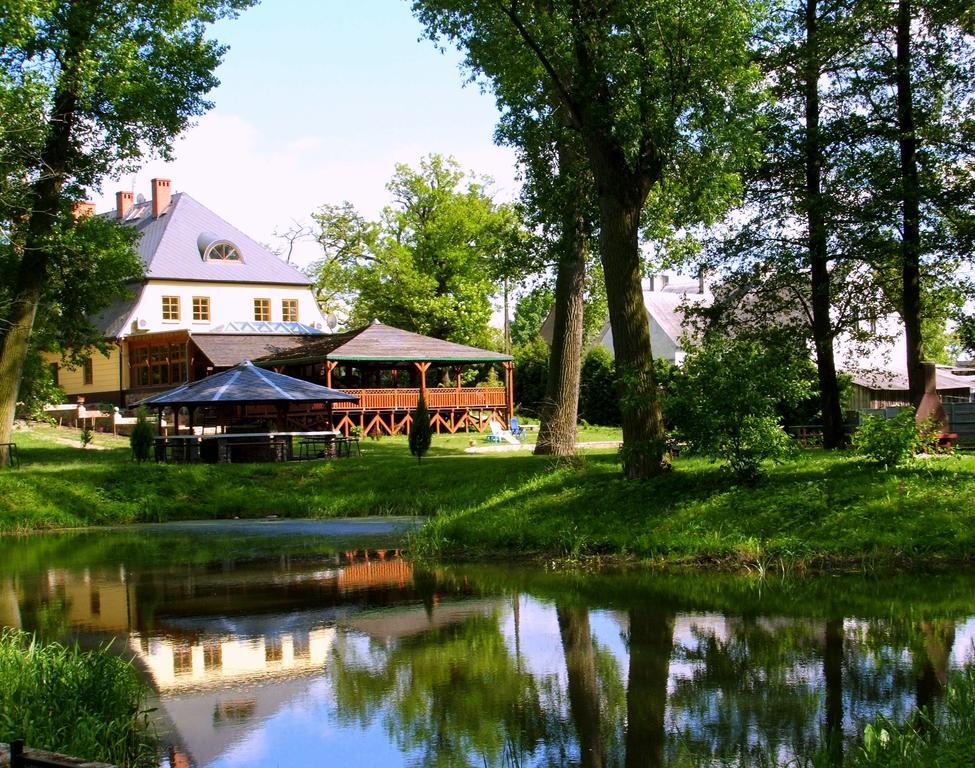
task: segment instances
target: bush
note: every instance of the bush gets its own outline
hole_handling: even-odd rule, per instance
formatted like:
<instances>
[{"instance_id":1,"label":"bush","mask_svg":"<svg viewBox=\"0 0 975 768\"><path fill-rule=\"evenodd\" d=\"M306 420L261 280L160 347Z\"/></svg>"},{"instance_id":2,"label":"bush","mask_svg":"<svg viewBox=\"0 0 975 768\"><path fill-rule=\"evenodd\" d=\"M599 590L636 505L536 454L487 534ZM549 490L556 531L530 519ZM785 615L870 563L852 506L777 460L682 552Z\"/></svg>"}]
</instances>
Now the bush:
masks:
<instances>
[{"instance_id":1,"label":"bush","mask_svg":"<svg viewBox=\"0 0 975 768\"><path fill-rule=\"evenodd\" d=\"M536 335L530 342L518 345L513 350L516 374L514 396L520 412L537 416L541 411L546 394L549 359L549 348L541 337Z\"/></svg>"},{"instance_id":2,"label":"bush","mask_svg":"<svg viewBox=\"0 0 975 768\"><path fill-rule=\"evenodd\" d=\"M621 422L618 381L612 354L604 346L595 346L589 350L584 359L581 370L579 413L580 420L590 424L605 426L619 426Z\"/></svg>"},{"instance_id":3,"label":"bush","mask_svg":"<svg viewBox=\"0 0 975 768\"><path fill-rule=\"evenodd\" d=\"M931 442L930 429L923 433L914 418L914 408L903 408L887 420L882 416L864 416L857 431L853 433L853 450L869 462L890 467L895 467L913 456L916 451L924 449ZM936 435L933 440L937 442Z\"/></svg>"},{"instance_id":4,"label":"bush","mask_svg":"<svg viewBox=\"0 0 975 768\"><path fill-rule=\"evenodd\" d=\"M741 482L753 484L760 478L762 462L780 458L792 448L792 442L780 424L779 410L783 403L797 403L810 395L803 349L793 349L789 344L708 334L699 347L687 354L682 372L676 374L664 399L666 417L675 426L676 437L692 450L720 461Z\"/></svg>"},{"instance_id":5,"label":"bush","mask_svg":"<svg viewBox=\"0 0 975 768\"><path fill-rule=\"evenodd\" d=\"M130 436L130 443L133 459L141 463L147 461L150 457L154 441L154 430L148 418L148 413L144 407L140 407L138 411L136 424L134 426Z\"/></svg>"},{"instance_id":6,"label":"bush","mask_svg":"<svg viewBox=\"0 0 975 768\"><path fill-rule=\"evenodd\" d=\"M31 419L42 419L45 415L43 411L44 406L64 402L66 398L64 390L55 384L50 366L45 362L41 354L31 349L25 361L24 369L18 394L18 411L24 416Z\"/></svg>"},{"instance_id":7,"label":"bush","mask_svg":"<svg viewBox=\"0 0 975 768\"><path fill-rule=\"evenodd\" d=\"M149 724L146 707L147 685L140 681L131 664L106 649L85 651L55 643L44 645L27 633L5 628L0 635L0 742L22 737L29 747L59 752L93 761L103 761L122 766L155 766L155 739Z\"/></svg>"}]
</instances>

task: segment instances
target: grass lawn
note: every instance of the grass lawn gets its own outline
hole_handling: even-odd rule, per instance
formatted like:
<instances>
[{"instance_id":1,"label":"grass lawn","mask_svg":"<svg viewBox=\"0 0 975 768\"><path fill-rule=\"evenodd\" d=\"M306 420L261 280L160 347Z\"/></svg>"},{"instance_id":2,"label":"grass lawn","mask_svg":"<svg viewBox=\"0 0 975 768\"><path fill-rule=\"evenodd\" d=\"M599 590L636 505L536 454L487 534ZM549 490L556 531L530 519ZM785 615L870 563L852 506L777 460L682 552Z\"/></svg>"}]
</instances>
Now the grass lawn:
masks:
<instances>
[{"instance_id":1,"label":"grass lawn","mask_svg":"<svg viewBox=\"0 0 975 768\"><path fill-rule=\"evenodd\" d=\"M672 474L648 482L628 482L621 479L615 450L592 450L569 462L521 453L463 454L469 435L435 436L429 456L420 465L408 453L405 437L363 441L361 459L273 465L138 465L131 463L126 446L87 452L54 440L77 432L44 428L16 434L24 464L19 470L0 470L0 531L134 522L275 515L301 517L401 514L434 515L412 544L416 552L436 556L553 556L623 555L658 561L745 564L764 568L829 561L877 565L894 561L967 560L975 553L975 455L918 460L913 466L889 472L862 464L850 455L808 451L789 462L773 466L767 479L757 488L736 487L717 467L700 458L679 458ZM580 432L580 442L619 439L617 430L589 429ZM107 447L114 439L100 435Z\"/></svg>"}]
</instances>

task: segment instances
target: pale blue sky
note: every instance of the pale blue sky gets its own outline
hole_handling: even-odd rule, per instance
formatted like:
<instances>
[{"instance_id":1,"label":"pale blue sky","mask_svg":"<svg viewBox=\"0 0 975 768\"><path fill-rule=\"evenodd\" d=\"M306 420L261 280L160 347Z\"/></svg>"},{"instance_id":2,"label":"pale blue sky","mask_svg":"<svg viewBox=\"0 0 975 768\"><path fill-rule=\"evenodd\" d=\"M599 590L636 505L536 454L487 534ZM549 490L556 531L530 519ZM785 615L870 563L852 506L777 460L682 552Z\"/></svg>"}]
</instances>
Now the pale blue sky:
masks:
<instances>
[{"instance_id":1,"label":"pale blue sky","mask_svg":"<svg viewBox=\"0 0 975 768\"><path fill-rule=\"evenodd\" d=\"M320 204L350 199L366 216L375 216L388 199L384 187L396 162L416 163L421 156L434 151L453 155L468 169L495 177L495 197L506 201L517 194L512 152L493 146L492 134L497 115L492 97L463 82L456 52L441 53L427 40L417 41L422 31L405 0L362 0L358 2L296 0L266 0L234 21L218 24L214 35L231 46L218 73L222 85L210 95L216 107L176 145L176 160L170 164L152 162L136 176L105 182L100 210L113 204L116 189L129 189L146 194L153 175L172 178L174 190L187 192L259 240L270 241L275 228L287 228L291 218L303 219ZM305 262L314 256L314 249L306 248L298 258Z\"/></svg>"}]
</instances>

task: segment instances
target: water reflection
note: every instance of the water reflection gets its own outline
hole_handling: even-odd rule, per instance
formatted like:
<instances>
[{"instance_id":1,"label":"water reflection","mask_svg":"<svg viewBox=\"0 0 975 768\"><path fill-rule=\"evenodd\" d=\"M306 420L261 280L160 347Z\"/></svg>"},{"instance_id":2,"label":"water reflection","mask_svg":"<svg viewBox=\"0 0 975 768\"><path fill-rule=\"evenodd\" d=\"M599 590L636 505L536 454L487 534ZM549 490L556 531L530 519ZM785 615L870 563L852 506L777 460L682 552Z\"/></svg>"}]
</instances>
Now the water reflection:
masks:
<instances>
[{"instance_id":1,"label":"water reflection","mask_svg":"<svg viewBox=\"0 0 975 768\"><path fill-rule=\"evenodd\" d=\"M352 761L360 765L521 766L664 766L691 757L751 765L761 754L782 761L824 748L837 763L865 720L880 712L902 719L916 706L938 706L949 673L969 656L975 634L974 576L963 573L892 579L827 578L776 584L703 574L554 573L531 569L474 567L416 568L395 549L318 541L179 535L156 532L0 540L0 622L51 637L76 637L84 644L119 638L113 647L132 657L155 689L166 766L240 766Z\"/></svg>"}]
</instances>

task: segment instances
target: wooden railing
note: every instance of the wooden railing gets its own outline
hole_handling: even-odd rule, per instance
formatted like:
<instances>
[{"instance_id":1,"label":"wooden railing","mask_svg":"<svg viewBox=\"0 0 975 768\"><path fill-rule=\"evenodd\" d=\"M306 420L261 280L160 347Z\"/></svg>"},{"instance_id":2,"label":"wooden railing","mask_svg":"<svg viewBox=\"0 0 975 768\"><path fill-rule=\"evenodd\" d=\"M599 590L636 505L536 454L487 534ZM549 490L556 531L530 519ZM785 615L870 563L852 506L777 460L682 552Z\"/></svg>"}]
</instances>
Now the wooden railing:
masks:
<instances>
[{"instance_id":1,"label":"wooden railing","mask_svg":"<svg viewBox=\"0 0 975 768\"><path fill-rule=\"evenodd\" d=\"M432 410L502 407L507 406L505 388L428 388L427 393L427 407ZM359 403L335 403L333 407L335 411L350 410L411 410L416 407L420 392L418 388L391 388L387 389L342 389L360 398Z\"/></svg>"}]
</instances>

